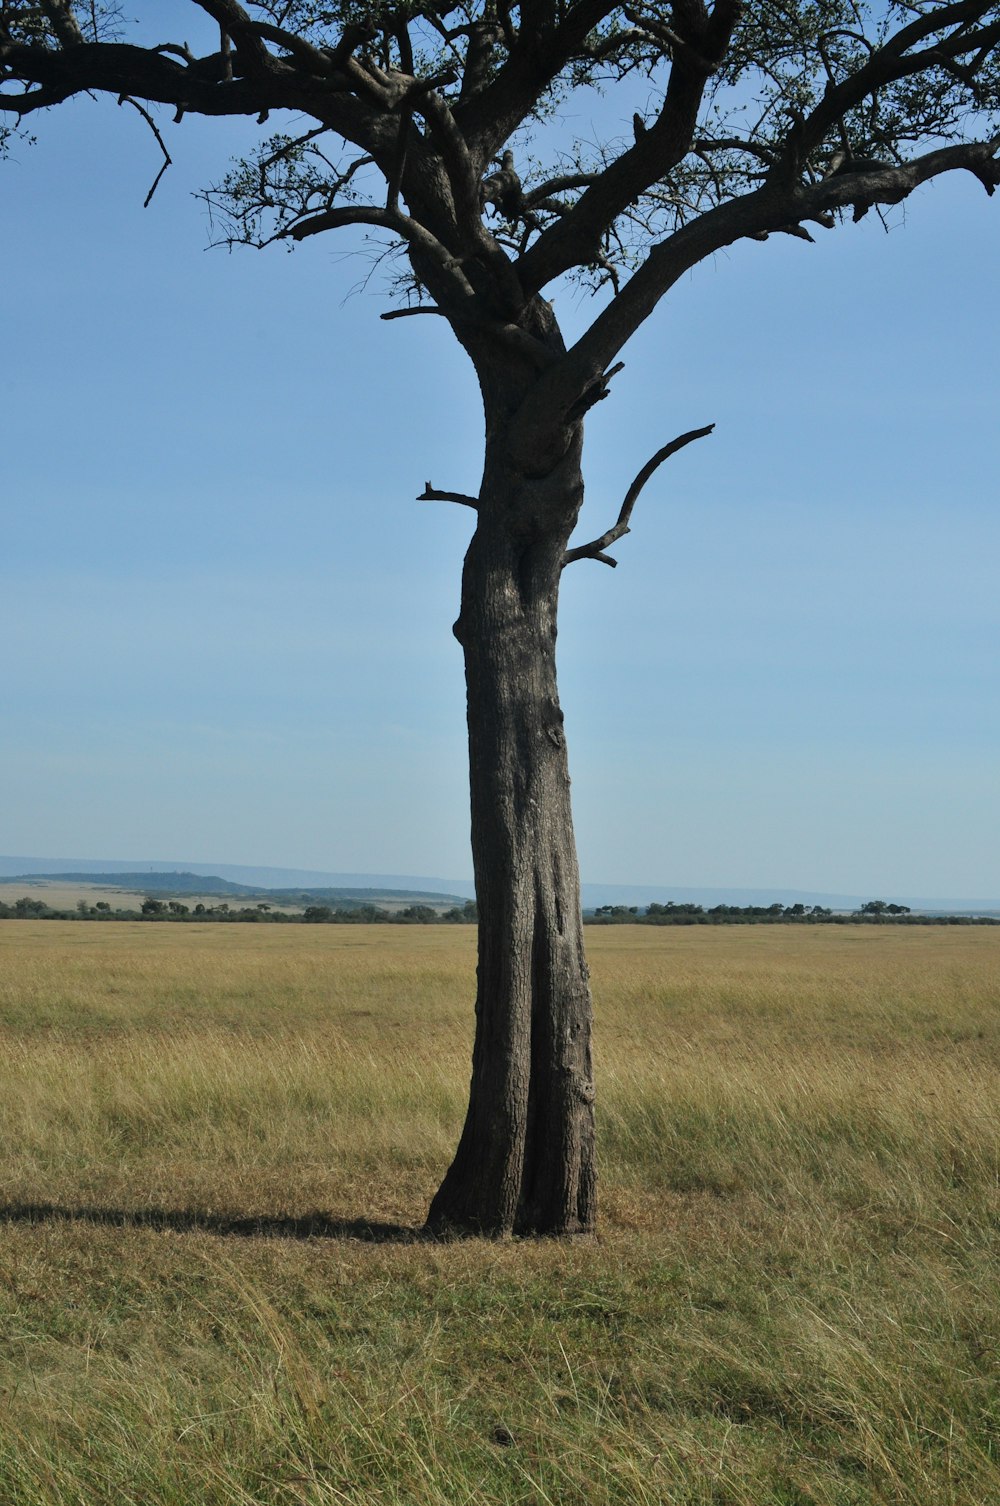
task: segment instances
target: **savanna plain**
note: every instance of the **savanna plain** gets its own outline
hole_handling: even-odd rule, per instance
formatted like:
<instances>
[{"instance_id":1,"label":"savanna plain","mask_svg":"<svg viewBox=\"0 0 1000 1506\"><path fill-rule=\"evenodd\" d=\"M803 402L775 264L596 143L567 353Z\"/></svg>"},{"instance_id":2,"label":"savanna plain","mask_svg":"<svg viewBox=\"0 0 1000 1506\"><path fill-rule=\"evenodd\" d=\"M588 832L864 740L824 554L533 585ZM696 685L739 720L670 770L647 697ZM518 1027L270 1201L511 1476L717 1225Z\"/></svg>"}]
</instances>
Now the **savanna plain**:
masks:
<instances>
[{"instance_id":1,"label":"savanna plain","mask_svg":"<svg viewBox=\"0 0 1000 1506\"><path fill-rule=\"evenodd\" d=\"M16 1506L216 1506L368 1506L771 1506L990 1506L1000 1500L1000 1286L998 1256L1000 929L864 927L591 928L588 935L595 998L602 1230L595 1242L427 1243L418 1227L459 1135L469 1072L475 938L471 927L283 927L3 922L0 937L0 1501Z\"/></svg>"}]
</instances>

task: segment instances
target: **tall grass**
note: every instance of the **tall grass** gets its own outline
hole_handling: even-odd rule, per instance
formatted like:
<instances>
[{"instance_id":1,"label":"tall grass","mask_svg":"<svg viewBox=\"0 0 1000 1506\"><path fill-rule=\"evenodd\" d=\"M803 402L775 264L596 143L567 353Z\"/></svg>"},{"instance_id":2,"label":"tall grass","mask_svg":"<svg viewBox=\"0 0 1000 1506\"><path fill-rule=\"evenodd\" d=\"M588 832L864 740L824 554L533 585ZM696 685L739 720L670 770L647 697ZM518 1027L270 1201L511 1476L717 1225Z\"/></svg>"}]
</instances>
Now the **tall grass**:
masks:
<instances>
[{"instance_id":1,"label":"tall grass","mask_svg":"<svg viewBox=\"0 0 1000 1506\"><path fill-rule=\"evenodd\" d=\"M435 928L91 927L15 922L0 926L0 1494L15 1506L293 1502L468 1506L618 1503L736 1506L989 1506L1000 1499L1000 1281L997 1274L1000 938L988 931L610 929L589 934L597 1013L603 1228L597 1243L426 1244L415 1233L458 1136L467 1088L475 943L470 931Z\"/></svg>"}]
</instances>

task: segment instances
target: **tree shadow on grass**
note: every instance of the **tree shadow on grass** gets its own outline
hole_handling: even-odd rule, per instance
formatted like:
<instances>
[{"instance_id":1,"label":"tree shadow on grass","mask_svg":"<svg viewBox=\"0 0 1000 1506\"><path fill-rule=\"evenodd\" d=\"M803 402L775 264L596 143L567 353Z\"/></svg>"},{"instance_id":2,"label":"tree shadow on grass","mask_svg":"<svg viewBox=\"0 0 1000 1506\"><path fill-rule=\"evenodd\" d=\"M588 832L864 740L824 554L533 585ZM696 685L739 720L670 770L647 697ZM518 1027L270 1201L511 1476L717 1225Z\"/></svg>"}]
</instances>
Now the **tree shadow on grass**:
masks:
<instances>
[{"instance_id":1,"label":"tree shadow on grass","mask_svg":"<svg viewBox=\"0 0 1000 1506\"><path fill-rule=\"evenodd\" d=\"M18 1223L77 1222L118 1228L149 1228L161 1231L202 1232L230 1238L323 1239L374 1244L412 1244L434 1240L434 1236L424 1228L363 1219L336 1219L317 1212L297 1216L220 1214L195 1210L175 1210L152 1207L135 1209L38 1203L0 1204L0 1223Z\"/></svg>"}]
</instances>

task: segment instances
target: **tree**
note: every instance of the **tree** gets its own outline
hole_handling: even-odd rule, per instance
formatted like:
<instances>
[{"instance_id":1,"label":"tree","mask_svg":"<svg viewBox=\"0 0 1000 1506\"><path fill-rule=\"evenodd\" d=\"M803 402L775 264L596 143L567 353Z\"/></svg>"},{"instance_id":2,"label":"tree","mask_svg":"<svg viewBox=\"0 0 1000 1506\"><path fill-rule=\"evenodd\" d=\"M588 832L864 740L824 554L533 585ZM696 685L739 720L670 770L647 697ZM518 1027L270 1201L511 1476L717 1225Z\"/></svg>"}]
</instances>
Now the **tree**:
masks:
<instances>
[{"instance_id":1,"label":"tree","mask_svg":"<svg viewBox=\"0 0 1000 1506\"><path fill-rule=\"evenodd\" d=\"M476 509L455 629L466 663L473 849L479 920L477 1019L469 1109L457 1154L429 1211L430 1226L489 1232L587 1232L595 1225L595 1185L590 993L583 944L565 740L554 667L560 572L581 559L615 564L607 549L628 532L636 499L659 465L712 426L671 439L639 470L617 517L597 539L571 545L583 493L581 459L585 414L608 394L621 350L674 284L705 258L743 238L802 237L903 201L918 186L950 170L967 170L992 194L999 180L1000 6L896 0L865 7L861 0L672 0L498 0L240 4L238 0L190 0L190 38L216 28L200 52L179 38L141 47L119 39L118 5L75 5L72 0L4 0L0 12L0 109L17 129L37 111L85 91L104 92L141 111L169 164L157 104L183 115L282 117L294 129L273 134L206 195L232 243L292 245L316 234L364 224L393 247L399 301L383 318L432 313L445 319L472 362L482 391L486 431L483 478L476 497L426 484L422 496ZM587 148L567 138L552 119L570 92L605 87L634 102L643 90L630 137ZM599 294L588 330L567 349L546 291L574 275Z\"/></svg>"},{"instance_id":2,"label":"tree","mask_svg":"<svg viewBox=\"0 0 1000 1506\"><path fill-rule=\"evenodd\" d=\"M32 899L26 895L15 900L14 911L19 918L32 917L38 917L45 913L48 908L43 901Z\"/></svg>"}]
</instances>

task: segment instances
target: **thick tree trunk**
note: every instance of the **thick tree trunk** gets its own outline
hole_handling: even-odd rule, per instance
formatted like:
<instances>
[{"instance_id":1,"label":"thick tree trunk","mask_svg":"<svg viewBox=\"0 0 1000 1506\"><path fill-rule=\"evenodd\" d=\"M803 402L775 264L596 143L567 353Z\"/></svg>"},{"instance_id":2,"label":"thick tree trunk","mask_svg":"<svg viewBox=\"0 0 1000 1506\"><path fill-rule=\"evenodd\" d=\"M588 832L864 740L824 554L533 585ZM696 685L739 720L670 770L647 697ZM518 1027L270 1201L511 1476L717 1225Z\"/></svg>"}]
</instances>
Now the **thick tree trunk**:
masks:
<instances>
[{"instance_id":1,"label":"thick tree trunk","mask_svg":"<svg viewBox=\"0 0 1000 1506\"><path fill-rule=\"evenodd\" d=\"M479 915L478 988L470 1105L456 1157L429 1209L428 1227L501 1236L513 1233L574 1234L592 1231L595 1218L594 1120L591 1051L591 1003L584 949L565 737L555 678L556 613L563 554L582 499L578 430L542 478L517 474L508 426L498 421L492 434L487 401L487 461L476 532L465 562L461 614L454 630L464 649L467 681L473 854Z\"/></svg>"}]
</instances>

